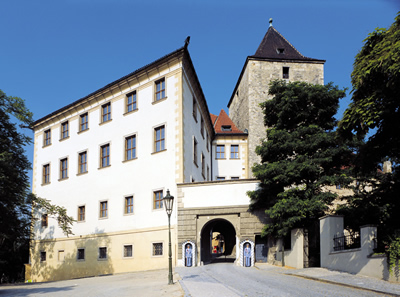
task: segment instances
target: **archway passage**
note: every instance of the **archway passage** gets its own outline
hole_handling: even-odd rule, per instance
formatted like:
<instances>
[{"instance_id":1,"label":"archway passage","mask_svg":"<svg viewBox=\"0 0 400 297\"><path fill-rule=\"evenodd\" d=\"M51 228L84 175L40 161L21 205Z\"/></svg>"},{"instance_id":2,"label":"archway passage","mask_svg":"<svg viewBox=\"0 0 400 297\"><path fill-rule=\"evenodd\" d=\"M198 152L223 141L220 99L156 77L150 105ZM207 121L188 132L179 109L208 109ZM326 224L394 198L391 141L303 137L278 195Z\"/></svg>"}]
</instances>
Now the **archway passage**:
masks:
<instances>
[{"instance_id":1,"label":"archway passage","mask_svg":"<svg viewBox=\"0 0 400 297\"><path fill-rule=\"evenodd\" d=\"M232 224L228 221L224 219L214 219L206 224L202 229L201 234L201 260L205 264L213 262L233 262L236 258L236 233L235 229Z\"/></svg>"}]
</instances>

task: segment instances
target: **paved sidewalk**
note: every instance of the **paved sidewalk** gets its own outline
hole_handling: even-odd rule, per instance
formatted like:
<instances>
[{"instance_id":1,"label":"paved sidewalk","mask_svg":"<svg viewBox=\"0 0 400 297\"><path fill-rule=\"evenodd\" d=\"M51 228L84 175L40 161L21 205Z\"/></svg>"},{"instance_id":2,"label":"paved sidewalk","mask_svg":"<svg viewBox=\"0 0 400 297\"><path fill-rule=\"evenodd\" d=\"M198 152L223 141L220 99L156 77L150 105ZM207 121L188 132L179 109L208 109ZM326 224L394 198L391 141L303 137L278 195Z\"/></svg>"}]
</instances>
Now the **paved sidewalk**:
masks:
<instances>
[{"instance_id":1,"label":"paved sidewalk","mask_svg":"<svg viewBox=\"0 0 400 297\"><path fill-rule=\"evenodd\" d=\"M329 283L342 285L350 287L362 289L378 293L388 294L392 296L400 296L400 283L394 283L370 277L356 275L348 273L330 270L323 268L315 268L293 269L284 268L267 264L256 263L256 267L261 270L273 270L273 272L278 273L292 275Z\"/></svg>"},{"instance_id":2,"label":"paved sidewalk","mask_svg":"<svg viewBox=\"0 0 400 297\"><path fill-rule=\"evenodd\" d=\"M70 280L40 283L34 283L14 285L0 285L0 296L20 297L25 296L34 297L38 296L43 297L51 297L55 296L60 297L70 297L77 296L94 297L103 296L107 297L116 296L120 297L129 296L142 296L173 297L183 297L183 291L178 281L180 278L178 274L174 273L174 285L168 285L168 269L138 272L105 276L92 277Z\"/></svg>"}]
</instances>

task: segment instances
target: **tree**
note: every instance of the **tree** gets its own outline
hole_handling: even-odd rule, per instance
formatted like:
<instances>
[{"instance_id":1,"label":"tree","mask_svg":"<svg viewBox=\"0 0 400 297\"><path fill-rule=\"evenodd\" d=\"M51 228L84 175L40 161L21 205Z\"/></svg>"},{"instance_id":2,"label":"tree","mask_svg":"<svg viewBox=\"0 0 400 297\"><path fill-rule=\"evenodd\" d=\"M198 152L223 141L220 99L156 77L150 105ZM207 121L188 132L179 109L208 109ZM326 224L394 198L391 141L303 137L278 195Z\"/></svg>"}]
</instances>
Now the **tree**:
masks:
<instances>
[{"instance_id":1,"label":"tree","mask_svg":"<svg viewBox=\"0 0 400 297\"><path fill-rule=\"evenodd\" d=\"M351 151L346 143L341 142L337 134L334 130L338 121L334 118L338 108L339 99L345 96L345 91L331 84L325 85L314 85L303 82L295 82L273 81L269 88L269 94L274 96L272 100L268 100L261 104L264 114L264 122L267 127L267 138L256 149L257 154L261 156L261 163L253 166L253 175L261 181L259 188L248 193L251 199L250 209L264 209L270 220L263 229L263 235L273 235L279 238L285 236L292 228L305 226L311 221L323 215L336 197L334 193L324 190L326 186L339 185L346 186L351 180L347 174L344 166L349 164L351 156Z\"/></svg>"},{"instance_id":2,"label":"tree","mask_svg":"<svg viewBox=\"0 0 400 297\"><path fill-rule=\"evenodd\" d=\"M356 55L352 75L352 101L339 124L339 131L344 138L349 139L355 136L359 139L368 138L358 149L354 163L354 175L360 183L352 197L348 197L348 204L338 212L346 215L345 222L348 228L355 228L363 224L378 224L379 243L385 242L390 243L400 232L400 221L398 217L400 210L400 203L398 197L400 190L400 134L398 130L400 126L400 11L389 29L377 29L366 38L360 52ZM388 160L392 162L392 172L383 174L381 170L383 162Z\"/></svg>"},{"instance_id":3,"label":"tree","mask_svg":"<svg viewBox=\"0 0 400 297\"><path fill-rule=\"evenodd\" d=\"M374 170L379 163L388 158L395 164L399 164L400 150L400 134L398 130L400 124L400 11L389 29L377 29L365 39L363 47L356 56L353 71L351 75L352 81L352 100L339 124L342 135L348 138L352 137L354 132L359 139L363 139L369 132L373 133L360 149L357 160L357 164L364 172Z\"/></svg>"},{"instance_id":4,"label":"tree","mask_svg":"<svg viewBox=\"0 0 400 297\"><path fill-rule=\"evenodd\" d=\"M32 207L39 209L57 218L59 225L67 235L72 234L71 227L73 220L71 217L67 216L65 208L53 205L46 200L38 197L30 193L30 187L28 179L28 171L31 167L30 163L25 154L24 147L32 142L31 138L18 130L16 122L20 122L20 128L27 128L33 122L32 115L21 98L8 96L0 90L0 278L12 281L19 280L22 276L23 264L28 262L28 258L29 242L31 237L32 223L36 222L32 214Z\"/></svg>"}]
</instances>

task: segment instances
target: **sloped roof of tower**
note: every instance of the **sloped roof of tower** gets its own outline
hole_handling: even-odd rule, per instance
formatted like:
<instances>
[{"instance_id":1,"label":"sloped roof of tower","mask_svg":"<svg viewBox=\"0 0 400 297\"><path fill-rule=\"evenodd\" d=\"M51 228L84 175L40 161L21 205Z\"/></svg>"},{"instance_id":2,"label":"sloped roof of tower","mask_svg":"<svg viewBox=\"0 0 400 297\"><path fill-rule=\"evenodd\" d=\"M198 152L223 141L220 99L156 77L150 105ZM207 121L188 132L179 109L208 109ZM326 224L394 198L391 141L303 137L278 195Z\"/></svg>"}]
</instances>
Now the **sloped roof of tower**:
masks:
<instances>
[{"instance_id":1,"label":"sloped roof of tower","mask_svg":"<svg viewBox=\"0 0 400 297\"><path fill-rule=\"evenodd\" d=\"M246 68L249 61L263 61L274 62L297 63L325 64L326 60L310 58L304 56L287 40L272 26L272 19L270 19L270 25L255 54L247 57L232 94L227 106L229 108L232 102L238 87L241 81Z\"/></svg>"},{"instance_id":2,"label":"sloped roof of tower","mask_svg":"<svg viewBox=\"0 0 400 297\"><path fill-rule=\"evenodd\" d=\"M236 126L223 109L222 108L218 117L216 117L217 116L211 114L212 121L214 116L215 118L216 116L214 123L214 128L216 135L227 134L231 134L229 135L236 134L247 134L237 128Z\"/></svg>"},{"instance_id":3,"label":"sloped roof of tower","mask_svg":"<svg viewBox=\"0 0 400 297\"><path fill-rule=\"evenodd\" d=\"M249 57L255 58L268 59L291 60L314 61L324 61L303 56L297 49L276 30L272 25L272 20L270 20L270 25L255 54Z\"/></svg>"}]
</instances>

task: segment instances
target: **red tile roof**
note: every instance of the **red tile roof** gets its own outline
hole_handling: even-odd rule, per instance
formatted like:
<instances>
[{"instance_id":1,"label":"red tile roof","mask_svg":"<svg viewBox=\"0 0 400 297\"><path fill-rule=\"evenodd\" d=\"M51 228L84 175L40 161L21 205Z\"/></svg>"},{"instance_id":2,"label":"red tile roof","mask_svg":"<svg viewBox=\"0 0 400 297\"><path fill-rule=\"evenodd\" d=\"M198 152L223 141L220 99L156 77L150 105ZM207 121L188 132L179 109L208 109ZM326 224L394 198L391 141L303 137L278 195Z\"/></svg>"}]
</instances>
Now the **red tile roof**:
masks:
<instances>
[{"instance_id":1,"label":"red tile roof","mask_svg":"<svg viewBox=\"0 0 400 297\"><path fill-rule=\"evenodd\" d=\"M216 134L247 134L237 128L236 126L223 109L220 112L219 116L217 118L216 116L211 114L211 118L213 122L214 126L214 129ZM215 116L215 121L214 119Z\"/></svg>"},{"instance_id":2,"label":"red tile roof","mask_svg":"<svg viewBox=\"0 0 400 297\"><path fill-rule=\"evenodd\" d=\"M218 116L215 115L210 113L211 120L213 125L214 125L218 117Z\"/></svg>"}]
</instances>

